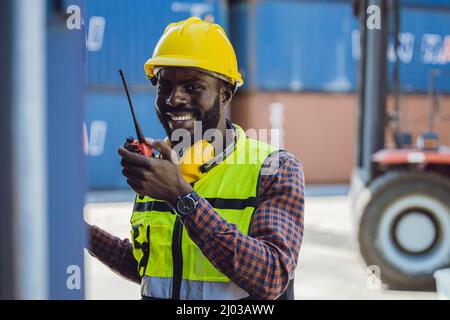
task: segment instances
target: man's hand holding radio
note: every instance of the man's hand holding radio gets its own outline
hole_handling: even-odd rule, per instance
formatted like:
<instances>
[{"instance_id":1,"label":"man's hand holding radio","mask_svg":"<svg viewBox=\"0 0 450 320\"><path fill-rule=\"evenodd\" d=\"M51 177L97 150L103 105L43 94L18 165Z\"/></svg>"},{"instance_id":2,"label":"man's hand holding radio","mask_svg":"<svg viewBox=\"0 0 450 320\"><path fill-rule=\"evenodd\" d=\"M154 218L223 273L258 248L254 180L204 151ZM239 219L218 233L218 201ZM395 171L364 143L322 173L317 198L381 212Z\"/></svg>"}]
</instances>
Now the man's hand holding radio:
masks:
<instances>
[{"instance_id":1,"label":"man's hand holding radio","mask_svg":"<svg viewBox=\"0 0 450 320\"><path fill-rule=\"evenodd\" d=\"M120 147L118 152L122 158L121 164L123 168L122 173L127 178L127 182L136 193L143 196L147 196L164 201L175 208L178 197L189 193L193 191L192 187L187 183L183 177L179 166L175 164L177 157L175 153L167 144L162 141L154 141L146 138L146 144L160 152L162 159L158 159L153 157L146 157L141 154L129 151L122 147Z\"/></svg>"}]
</instances>

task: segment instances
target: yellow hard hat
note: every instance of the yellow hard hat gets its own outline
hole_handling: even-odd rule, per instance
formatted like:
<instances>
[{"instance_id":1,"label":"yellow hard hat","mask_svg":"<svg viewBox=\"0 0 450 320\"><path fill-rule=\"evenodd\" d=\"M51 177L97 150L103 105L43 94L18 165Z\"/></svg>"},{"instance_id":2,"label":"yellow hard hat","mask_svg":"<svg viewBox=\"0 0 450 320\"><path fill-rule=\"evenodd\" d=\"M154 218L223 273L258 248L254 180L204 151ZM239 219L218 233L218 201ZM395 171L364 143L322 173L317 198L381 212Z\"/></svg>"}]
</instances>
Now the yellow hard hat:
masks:
<instances>
[{"instance_id":1,"label":"yellow hard hat","mask_svg":"<svg viewBox=\"0 0 450 320\"><path fill-rule=\"evenodd\" d=\"M225 77L229 82L237 87L241 86L243 82L242 76L238 71L237 61L234 49L225 32L219 25L213 24L196 17L192 17L188 19L168 25L156 46L152 57L145 64L145 72L150 79L155 76L155 68L172 66L196 68L218 74L221 78Z\"/></svg>"}]
</instances>

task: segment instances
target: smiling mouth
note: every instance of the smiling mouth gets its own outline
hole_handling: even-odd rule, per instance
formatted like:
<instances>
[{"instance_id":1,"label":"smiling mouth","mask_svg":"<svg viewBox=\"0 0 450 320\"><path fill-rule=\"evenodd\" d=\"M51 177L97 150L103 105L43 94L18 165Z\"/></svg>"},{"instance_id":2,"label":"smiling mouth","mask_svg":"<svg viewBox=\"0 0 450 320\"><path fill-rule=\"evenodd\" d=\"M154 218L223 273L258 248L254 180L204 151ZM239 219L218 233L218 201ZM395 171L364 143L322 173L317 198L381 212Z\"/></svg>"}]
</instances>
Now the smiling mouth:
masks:
<instances>
[{"instance_id":1,"label":"smiling mouth","mask_svg":"<svg viewBox=\"0 0 450 320\"><path fill-rule=\"evenodd\" d=\"M167 116L173 121L186 121L194 119L194 117L193 113L166 113Z\"/></svg>"}]
</instances>

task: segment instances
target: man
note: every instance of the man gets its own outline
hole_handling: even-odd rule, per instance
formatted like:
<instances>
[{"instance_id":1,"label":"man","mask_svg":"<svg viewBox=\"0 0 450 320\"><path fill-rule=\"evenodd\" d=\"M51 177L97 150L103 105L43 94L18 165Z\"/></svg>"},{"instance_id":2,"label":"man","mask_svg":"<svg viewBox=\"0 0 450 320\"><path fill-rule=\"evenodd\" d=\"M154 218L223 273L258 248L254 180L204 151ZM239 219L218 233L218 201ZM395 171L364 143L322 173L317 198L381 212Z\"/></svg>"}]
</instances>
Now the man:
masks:
<instances>
[{"instance_id":1,"label":"man","mask_svg":"<svg viewBox=\"0 0 450 320\"><path fill-rule=\"evenodd\" d=\"M169 138L165 142L147 140L148 145L160 152L158 157L152 159L120 147L124 177L137 194L132 219L132 243L112 236L95 226L90 226L90 253L121 275L141 284L143 299L293 299L293 281L303 234L304 192L304 179L302 165L296 157L285 151L276 150L270 145L247 138L243 130L226 119L224 109L229 106L237 87L243 83L232 46L221 27L196 18L169 25L158 43L151 59L144 65L147 75L157 87L156 112ZM190 158L198 145L204 159L198 164ZM182 144L175 132L187 132L189 137L182 148L177 148ZM210 130L214 131L214 139L205 138Z\"/></svg>"}]
</instances>

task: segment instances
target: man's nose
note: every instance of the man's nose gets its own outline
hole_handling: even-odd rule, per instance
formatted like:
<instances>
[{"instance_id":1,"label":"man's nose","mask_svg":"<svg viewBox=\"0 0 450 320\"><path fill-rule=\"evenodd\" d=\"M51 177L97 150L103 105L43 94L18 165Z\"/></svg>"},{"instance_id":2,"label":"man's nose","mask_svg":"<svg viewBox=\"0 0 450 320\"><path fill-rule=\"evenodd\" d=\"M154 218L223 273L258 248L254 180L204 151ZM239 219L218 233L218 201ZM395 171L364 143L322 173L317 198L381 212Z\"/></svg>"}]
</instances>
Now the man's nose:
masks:
<instances>
[{"instance_id":1,"label":"man's nose","mask_svg":"<svg viewBox=\"0 0 450 320\"><path fill-rule=\"evenodd\" d=\"M186 105L188 102L186 93L181 89L183 88L175 87L172 91L169 97L167 98L166 103L168 105L172 107L176 107L180 105Z\"/></svg>"}]
</instances>

